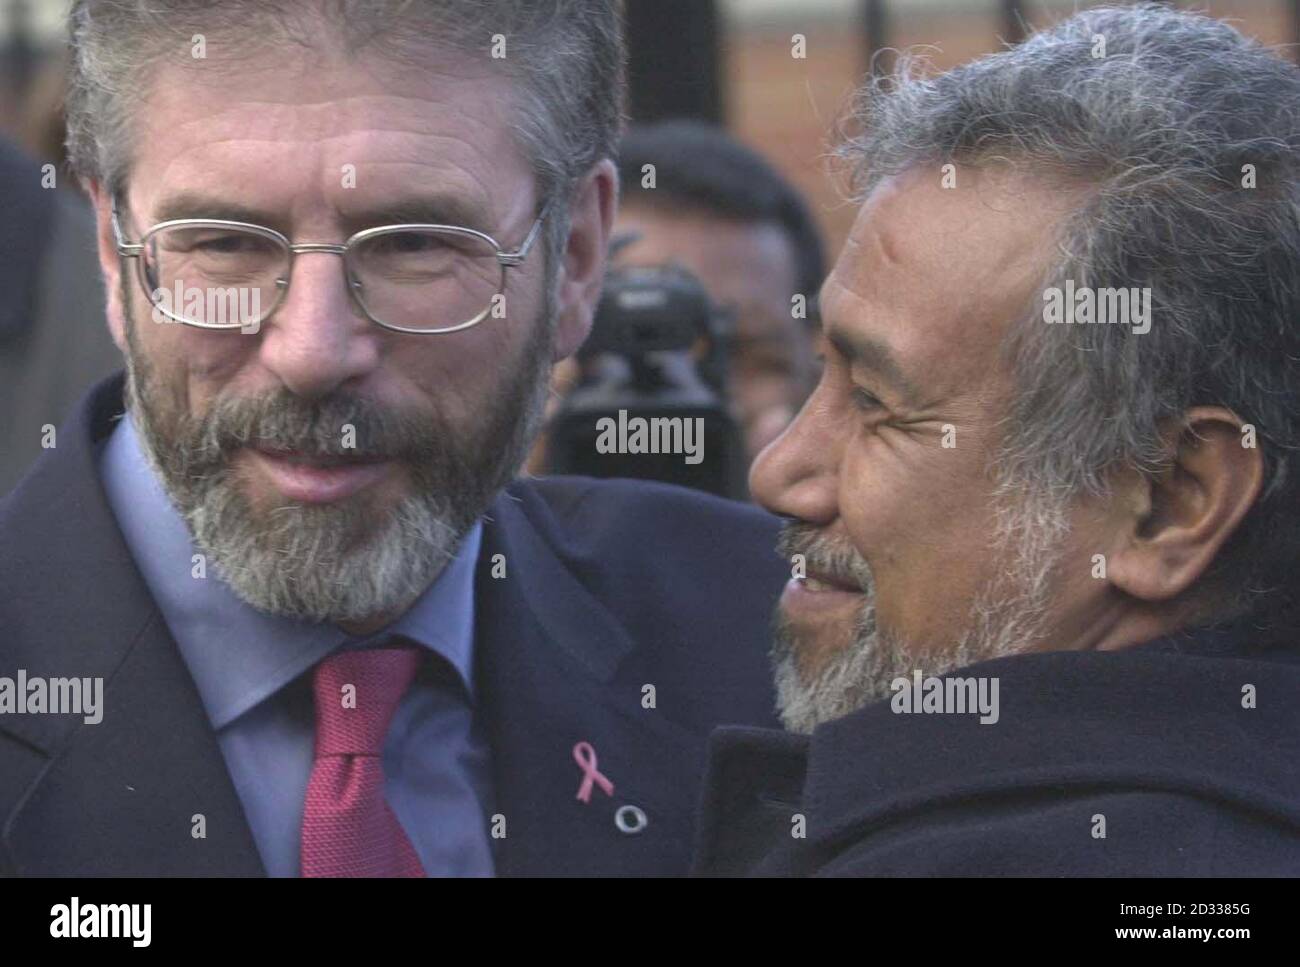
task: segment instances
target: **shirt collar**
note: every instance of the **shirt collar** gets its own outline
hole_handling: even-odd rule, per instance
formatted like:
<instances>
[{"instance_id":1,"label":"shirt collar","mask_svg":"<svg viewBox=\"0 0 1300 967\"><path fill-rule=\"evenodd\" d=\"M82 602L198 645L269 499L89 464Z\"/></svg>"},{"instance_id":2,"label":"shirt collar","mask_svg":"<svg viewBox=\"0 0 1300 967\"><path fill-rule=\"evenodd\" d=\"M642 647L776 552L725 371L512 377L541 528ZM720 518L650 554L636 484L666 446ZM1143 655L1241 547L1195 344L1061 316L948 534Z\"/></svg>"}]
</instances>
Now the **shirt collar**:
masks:
<instances>
[{"instance_id":1,"label":"shirt collar","mask_svg":"<svg viewBox=\"0 0 1300 967\"><path fill-rule=\"evenodd\" d=\"M195 681L210 721L219 730L275 693L334 650L368 644L391 633L399 633L448 660L457 671L469 694L473 695L474 570L482 535L482 522L475 523L452 560L409 610L379 633L359 639L330 624L266 614L243 602L212 569L201 578L200 558L185 521L172 504L145 455L129 412L114 430L101 455L100 472L108 499L127 543Z\"/></svg>"}]
</instances>

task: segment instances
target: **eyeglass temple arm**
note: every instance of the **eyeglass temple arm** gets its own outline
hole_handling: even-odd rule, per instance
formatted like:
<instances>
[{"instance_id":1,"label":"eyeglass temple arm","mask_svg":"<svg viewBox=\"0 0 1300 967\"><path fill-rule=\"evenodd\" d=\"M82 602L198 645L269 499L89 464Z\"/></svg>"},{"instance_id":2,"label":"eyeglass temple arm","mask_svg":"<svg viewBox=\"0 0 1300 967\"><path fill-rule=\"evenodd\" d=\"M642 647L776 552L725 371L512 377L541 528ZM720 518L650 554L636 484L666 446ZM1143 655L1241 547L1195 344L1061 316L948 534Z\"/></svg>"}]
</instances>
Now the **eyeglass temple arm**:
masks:
<instances>
[{"instance_id":1,"label":"eyeglass temple arm","mask_svg":"<svg viewBox=\"0 0 1300 967\"><path fill-rule=\"evenodd\" d=\"M126 241L121 227L117 199L113 198L111 206L111 222L115 237L117 253L123 257L135 257L142 251L144 246L138 243L133 244Z\"/></svg>"},{"instance_id":2,"label":"eyeglass temple arm","mask_svg":"<svg viewBox=\"0 0 1300 967\"><path fill-rule=\"evenodd\" d=\"M548 201L541 211L519 249L511 253L501 252L497 257L500 264L504 266L518 266L523 262L539 234L552 203Z\"/></svg>"}]
</instances>

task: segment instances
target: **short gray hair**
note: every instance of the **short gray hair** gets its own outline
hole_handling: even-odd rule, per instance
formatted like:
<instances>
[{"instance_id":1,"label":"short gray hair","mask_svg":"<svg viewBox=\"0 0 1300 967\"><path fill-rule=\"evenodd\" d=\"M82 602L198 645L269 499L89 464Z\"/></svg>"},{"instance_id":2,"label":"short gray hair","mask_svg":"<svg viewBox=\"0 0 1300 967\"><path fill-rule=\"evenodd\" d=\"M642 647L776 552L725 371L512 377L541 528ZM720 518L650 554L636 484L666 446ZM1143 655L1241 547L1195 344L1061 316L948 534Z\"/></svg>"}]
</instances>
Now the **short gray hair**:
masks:
<instances>
[{"instance_id":1,"label":"short gray hair","mask_svg":"<svg viewBox=\"0 0 1300 967\"><path fill-rule=\"evenodd\" d=\"M979 166L993 161L1091 186L1083 202L1059 228L1059 251L1044 286L1149 287L1153 294L1150 330L1138 336L1123 326L1044 326L1041 303L1010 331L1006 346L1017 386L998 459L1003 476L1063 494L1107 495L1113 469L1127 465L1149 475L1168 465L1167 433L1193 405L1222 405L1255 426L1266 473L1263 493L1219 557L1202 587L1222 612L1249 610L1260 616L1295 606L1300 560L1300 153L1300 70L1222 22L1156 4L1089 9L1015 47L929 78L911 56L864 90L851 120L856 129L836 151L854 167L853 185L860 200L884 178L916 167L953 161ZM1253 166L1256 187L1244 187L1246 165Z\"/></svg>"},{"instance_id":2,"label":"short gray hair","mask_svg":"<svg viewBox=\"0 0 1300 967\"><path fill-rule=\"evenodd\" d=\"M153 68L160 63L195 64L189 53L192 35L239 38L240 57L286 44L307 46L313 43L312 28L324 23L334 27L336 40L349 54L368 48L418 66L431 48L460 50L508 74L517 93L514 130L535 171L541 201L567 199L577 181L601 159L613 157L625 123L625 56L621 0L321 0L315 4L296 0L77 0L69 17L73 62L67 106L69 158L77 175L96 178L114 192L124 187L132 155L133 118ZM553 256L568 231L567 206L561 205L547 225L548 250ZM506 57L489 57L494 34L505 37Z\"/></svg>"}]
</instances>

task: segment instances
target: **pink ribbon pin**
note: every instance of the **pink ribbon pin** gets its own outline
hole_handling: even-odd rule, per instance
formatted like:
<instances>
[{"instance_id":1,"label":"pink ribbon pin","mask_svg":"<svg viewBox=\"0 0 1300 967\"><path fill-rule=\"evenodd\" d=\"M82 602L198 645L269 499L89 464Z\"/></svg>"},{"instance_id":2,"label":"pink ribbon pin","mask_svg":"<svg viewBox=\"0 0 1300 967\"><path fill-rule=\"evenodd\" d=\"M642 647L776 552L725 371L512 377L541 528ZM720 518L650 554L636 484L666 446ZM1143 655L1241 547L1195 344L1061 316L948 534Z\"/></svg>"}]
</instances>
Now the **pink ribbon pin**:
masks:
<instances>
[{"instance_id":1,"label":"pink ribbon pin","mask_svg":"<svg viewBox=\"0 0 1300 967\"><path fill-rule=\"evenodd\" d=\"M583 780L575 798L587 804L590 800L593 782L599 785L603 792L609 796L613 796L614 786L610 780L597 769L597 758L594 748L589 742L581 741L573 747L573 757L584 773Z\"/></svg>"}]
</instances>

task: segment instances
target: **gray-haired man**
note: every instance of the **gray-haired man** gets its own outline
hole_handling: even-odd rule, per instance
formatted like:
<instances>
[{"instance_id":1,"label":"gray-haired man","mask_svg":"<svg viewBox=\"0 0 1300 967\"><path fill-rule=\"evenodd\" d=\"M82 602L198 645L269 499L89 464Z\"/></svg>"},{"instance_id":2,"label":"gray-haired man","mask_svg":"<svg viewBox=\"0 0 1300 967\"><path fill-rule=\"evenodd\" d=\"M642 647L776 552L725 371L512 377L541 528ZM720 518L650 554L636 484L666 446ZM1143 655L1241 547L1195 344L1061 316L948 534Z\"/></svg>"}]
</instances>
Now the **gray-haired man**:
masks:
<instances>
[{"instance_id":1,"label":"gray-haired man","mask_svg":"<svg viewBox=\"0 0 1300 967\"><path fill-rule=\"evenodd\" d=\"M884 95L867 100L864 135L844 150L860 167L864 204L821 300L828 355L823 380L793 426L757 460L750 480L757 500L793 520L780 544L800 574L784 591L777 619L776 684L788 733L725 729L715 736L698 870L771 874L1300 874L1300 651L1296 636L1300 530L1300 71L1218 22L1155 5L1090 10L1010 50L921 83L904 71Z\"/></svg>"}]
</instances>

